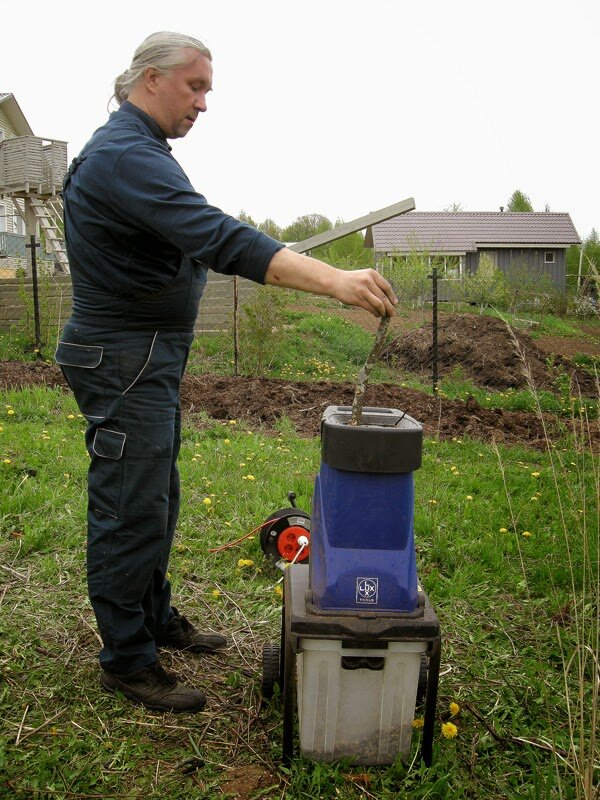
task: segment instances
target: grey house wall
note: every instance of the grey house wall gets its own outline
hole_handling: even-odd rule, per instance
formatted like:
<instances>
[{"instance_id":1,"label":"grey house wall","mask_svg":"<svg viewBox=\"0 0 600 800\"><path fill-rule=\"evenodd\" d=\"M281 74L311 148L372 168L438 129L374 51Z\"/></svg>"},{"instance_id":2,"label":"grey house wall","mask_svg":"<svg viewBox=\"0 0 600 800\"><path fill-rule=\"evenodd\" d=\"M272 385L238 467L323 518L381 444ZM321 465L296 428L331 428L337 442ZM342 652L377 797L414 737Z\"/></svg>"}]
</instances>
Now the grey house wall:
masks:
<instances>
[{"instance_id":1,"label":"grey house wall","mask_svg":"<svg viewBox=\"0 0 600 800\"><path fill-rule=\"evenodd\" d=\"M467 270L471 272L476 271L479 263L480 253L495 253L497 266L505 276L512 271L517 271L525 269L535 274L547 274L550 278L554 287L560 291L566 291L566 252L564 248L557 248L547 247L542 249L532 248L508 248L488 249L482 248L476 253L467 253ZM545 255L551 251L554 255L554 263L545 263Z\"/></svg>"}]
</instances>

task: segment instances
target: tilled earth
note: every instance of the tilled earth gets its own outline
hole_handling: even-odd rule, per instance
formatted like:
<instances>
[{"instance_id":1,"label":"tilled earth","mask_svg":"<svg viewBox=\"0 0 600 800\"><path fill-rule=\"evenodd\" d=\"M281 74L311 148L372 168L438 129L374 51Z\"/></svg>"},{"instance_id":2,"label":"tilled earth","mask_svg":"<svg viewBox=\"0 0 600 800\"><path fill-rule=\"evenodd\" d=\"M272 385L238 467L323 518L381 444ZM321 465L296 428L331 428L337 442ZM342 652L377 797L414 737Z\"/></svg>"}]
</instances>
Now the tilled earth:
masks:
<instances>
[{"instance_id":1,"label":"tilled earth","mask_svg":"<svg viewBox=\"0 0 600 800\"><path fill-rule=\"evenodd\" d=\"M241 419L256 427L271 430L280 418L287 417L302 436L318 436L322 412L329 405L352 405L354 385L350 383L306 382L250 377L231 377L208 374L198 376L187 374L183 382L181 396L183 411L193 414L201 411L216 419ZM508 444L521 443L540 448L545 446L544 425L549 438L556 439L567 430L566 424L551 415L545 415L543 423L535 414L482 408L473 398L463 401L435 397L422 392L392 384L367 385L364 405L401 409L423 424L426 436L436 436L442 439L466 436L476 439ZM34 363L0 361L0 389L17 388L34 385L59 386L69 391L58 367L41 361Z\"/></svg>"}]
</instances>

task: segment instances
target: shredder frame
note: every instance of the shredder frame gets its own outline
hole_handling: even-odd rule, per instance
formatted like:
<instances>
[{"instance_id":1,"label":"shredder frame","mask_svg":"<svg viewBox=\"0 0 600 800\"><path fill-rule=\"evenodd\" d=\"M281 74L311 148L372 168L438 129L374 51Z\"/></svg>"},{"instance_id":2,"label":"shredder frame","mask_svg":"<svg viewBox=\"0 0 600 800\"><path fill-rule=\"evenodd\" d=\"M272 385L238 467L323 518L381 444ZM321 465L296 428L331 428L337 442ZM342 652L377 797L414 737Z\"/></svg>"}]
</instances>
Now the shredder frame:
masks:
<instances>
[{"instance_id":1,"label":"shredder frame","mask_svg":"<svg viewBox=\"0 0 600 800\"><path fill-rule=\"evenodd\" d=\"M430 766L432 761L433 739L441 654L441 634L439 621L426 594L422 616L416 617L412 615L378 616L376 612L366 613L331 615L316 615L307 609L306 598L309 587L309 571L307 565L294 564L285 570L284 577L280 655L280 680L283 702L283 731L282 756L284 764L289 764L294 755L294 725L296 713L296 658L299 640L303 638L338 640L366 645L378 642L425 642L428 646L428 674L420 755L426 766Z\"/></svg>"}]
</instances>

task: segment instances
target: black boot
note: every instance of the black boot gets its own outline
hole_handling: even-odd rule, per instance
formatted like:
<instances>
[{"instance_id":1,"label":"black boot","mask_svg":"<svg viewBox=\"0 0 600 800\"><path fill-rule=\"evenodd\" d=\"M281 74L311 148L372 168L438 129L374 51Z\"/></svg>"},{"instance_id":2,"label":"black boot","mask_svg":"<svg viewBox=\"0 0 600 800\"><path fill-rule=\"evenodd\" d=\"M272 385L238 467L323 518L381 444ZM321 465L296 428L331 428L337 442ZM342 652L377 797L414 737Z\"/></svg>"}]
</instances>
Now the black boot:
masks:
<instances>
[{"instance_id":1,"label":"black boot","mask_svg":"<svg viewBox=\"0 0 600 800\"><path fill-rule=\"evenodd\" d=\"M101 685L109 691L114 692L119 691L131 700L153 710L181 712L198 712L204 707L206 700L205 695L200 691L184 685L172 674L165 671L161 664L157 662L149 666L129 674L119 675L103 670L100 679Z\"/></svg>"}]
</instances>

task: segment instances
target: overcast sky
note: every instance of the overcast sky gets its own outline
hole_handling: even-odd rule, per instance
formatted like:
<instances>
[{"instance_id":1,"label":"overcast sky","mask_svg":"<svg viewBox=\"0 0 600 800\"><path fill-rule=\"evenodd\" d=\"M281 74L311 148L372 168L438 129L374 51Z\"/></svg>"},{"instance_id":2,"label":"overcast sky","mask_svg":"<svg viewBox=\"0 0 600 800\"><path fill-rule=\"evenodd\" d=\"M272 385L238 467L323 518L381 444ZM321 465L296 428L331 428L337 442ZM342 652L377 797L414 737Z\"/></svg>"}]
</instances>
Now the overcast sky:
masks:
<instances>
[{"instance_id":1,"label":"overcast sky","mask_svg":"<svg viewBox=\"0 0 600 800\"><path fill-rule=\"evenodd\" d=\"M535 210L569 211L581 237L600 227L598 117L600 2L596 0L505 0L496 3L477 0L177 0L32 1L22 4L0 0L0 90L13 93L36 135L69 141L69 157L74 157L96 127L105 121L114 77L129 66L134 49L149 34L157 30L183 31L203 40L213 51L214 85L207 110L186 139L174 142L174 152L197 189L213 204L236 216L243 209L259 222L270 216L283 227L300 215L315 212L346 221L411 196L420 211L437 211L457 203L466 211L498 210L518 187L529 196Z\"/></svg>"}]
</instances>

